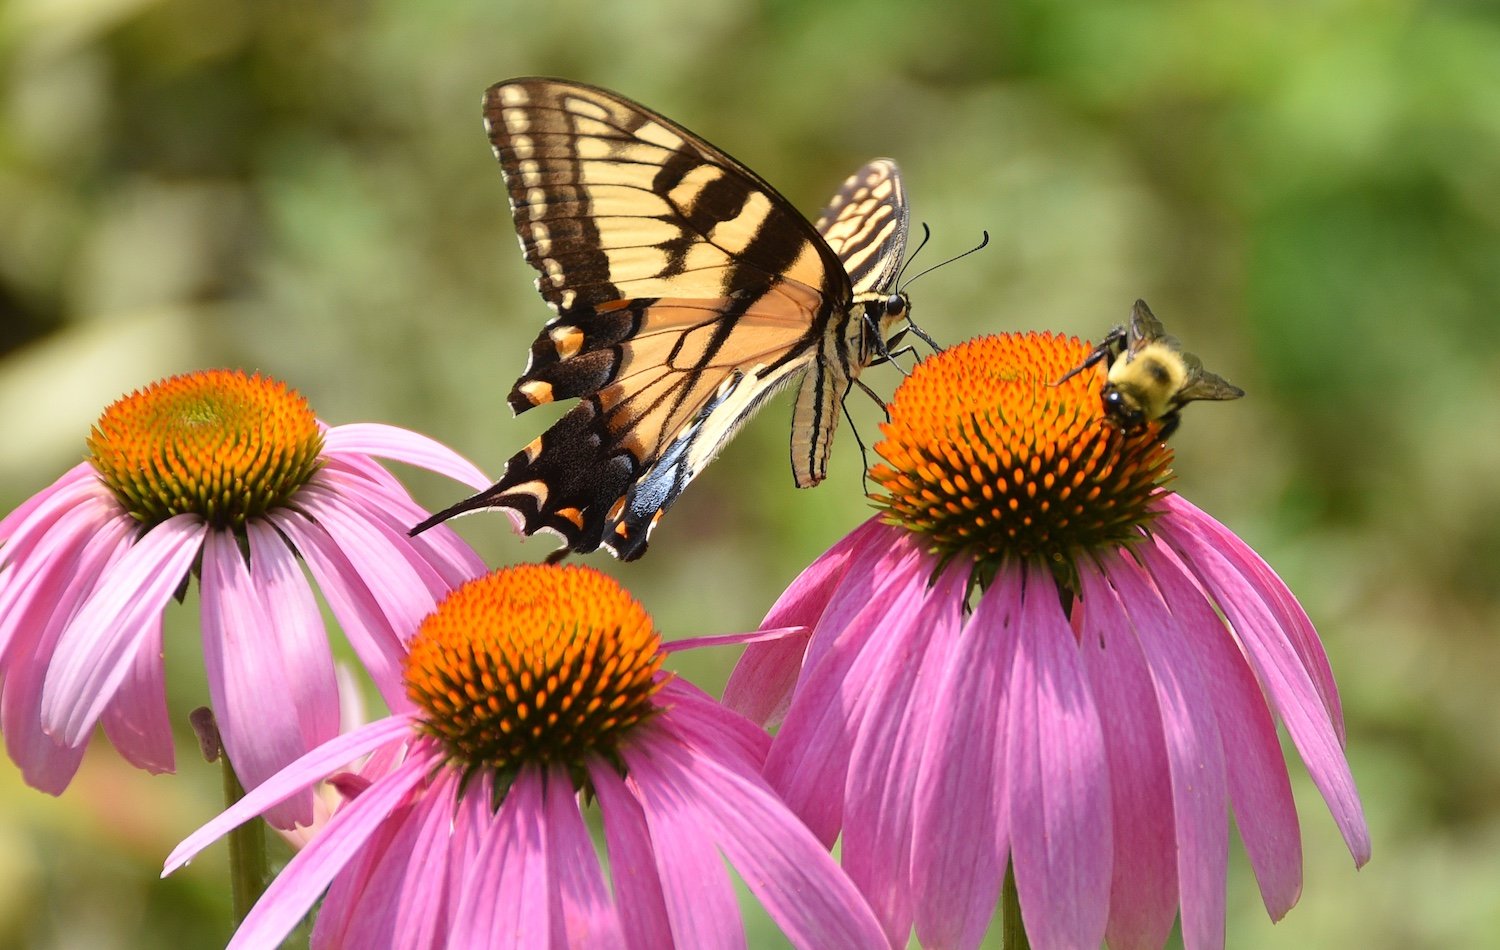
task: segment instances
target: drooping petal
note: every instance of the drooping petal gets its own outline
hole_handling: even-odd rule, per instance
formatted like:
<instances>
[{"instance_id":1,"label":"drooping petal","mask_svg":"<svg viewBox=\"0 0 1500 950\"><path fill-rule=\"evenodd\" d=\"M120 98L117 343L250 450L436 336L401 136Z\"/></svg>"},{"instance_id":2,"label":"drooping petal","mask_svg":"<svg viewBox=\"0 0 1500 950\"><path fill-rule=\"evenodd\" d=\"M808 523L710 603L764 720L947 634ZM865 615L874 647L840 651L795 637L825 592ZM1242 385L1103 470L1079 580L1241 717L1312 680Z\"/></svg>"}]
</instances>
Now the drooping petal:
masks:
<instances>
[{"instance_id":1,"label":"drooping petal","mask_svg":"<svg viewBox=\"0 0 1500 950\"><path fill-rule=\"evenodd\" d=\"M318 484L311 484L298 494L297 503L335 541L376 596L397 630L413 630L432 609L436 600L452 588L430 563L420 555L403 532L368 516L335 493Z\"/></svg>"},{"instance_id":2,"label":"drooping petal","mask_svg":"<svg viewBox=\"0 0 1500 950\"><path fill-rule=\"evenodd\" d=\"M348 893L353 900L346 900L344 927L336 934L331 932L313 941L313 947L388 947L392 950L419 950L442 945L446 937L446 895L450 883L445 862L433 860L447 850L455 811L455 793L460 780L455 772L443 770L413 803L394 812L386 825L393 832L378 853L379 859L367 874L353 881ZM327 919L335 916L335 893L351 872L348 866L330 889L317 920L320 931Z\"/></svg>"},{"instance_id":3,"label":"drooping petal","mask_svg":"<svg viewBox=\"0 0 1500 950\"><path fill-rule=\"evenodd\" d=\"M615 902L621 925L623 946L638 950L670 945L672 931L648 827L640 806L627 789L624 781L611 764L595 761L589 764L589 775L599 803Z\"/></svg>"},{"instance_id":4,"label":"drooping petal","mask_svg":"<svg viewBox=\"0 0 1500 950\"><path fill-rule=\"evenodd\" d=\"M1135 562L1115 552L1101 559L1104 572L1129 617L1150 671L1162 717L1171 777L1178 856L1177 860L1183 939L1186 950L1207 950L1224 946L1228 830L1224 754L1214 712L1215 699L1193 653L1183 648L1182 640L1195 632L1181 628ZM1103 590L1090 586L1091 565L1083 565L1084 593L1103 603Z\"/></svg>"},{"instance_id":5,"label":"drooping petal","mask_svg":"<svg viewBox=\"0 0 1500 950\"><path fill-rule=\"evenodd\" d=\"M556 918L557 894L550 875L550 863L543 817L543 774L533 765L522 768L508 791L479 851L472 878L462 883L462 894L452 927L451 946L523 950L534 947L563 946L553 928Z\"/></svg>"},{"instance_id":6,"label":"drooping petal","mask_svg":"<svg viewBox=\"0 0 1500 950\"><path fill-rule=\"evenodd\" d=\"M107 567L126 548L135 523L125 515L97 501L85 500L50 522L50 529L36 538L27 557L0 571L0 662L14 651L18 656L15 666L50 662L55 635L44 654L37 653L37 631L51 623L58 623L58 632L83 603Z\"/></svg>"},{"instance_id":7,"label":"drooping petal","mask_svg":"<svg viewBox=\"0 0 1500 950\"><path fill-rule=\"evenodd\" d=\"M663 684L658 700L661 705L671 708L674 724L680 736L702 749L710 751L719 756L737 758L748 771L759 772L762 768L771 743L770 736L752 722L718 703L696 687L680 678L673 678Z\"/></svg>"},{"instance_id":8,"label":"drooping petal","mask_svg":"<svg viewBox=\"0 0 1500 950\"><path fill-rule=\"evenodd\" d=\"M195 515L177 515L152 528L117 561L62 632L47 675L42 704L43 729L65 745L82 743L128 673L142 639L150 633L152 618L159 615L186 576L209 528Z\"/></svg>"},{"instance_id":9,"label":"drooping petal","mask_svg":"<svg viewBox=\"0 0 1500 950\"><path fill-rule=\"evenodd\" d=\"M179 843L165 861L163 876L186 864L204 848L232 829L262 813L265 809L323 779L351 762L388 744L404 742L412 737L412 725L410 717L394 715L363 726L310 751L259 786ZM406 763L397 772L413 769L423 772L439 755L428 745L414 746Z\"/></svg>"},{"instance_id":10,"label":"drooping petal","mask_svg":"<svg viewBox=\"0 0 1500 950\"><path fill-rule=\"evenodd\" d=\"M1112 835L1107 768L1102 730L1075 639L1060 606L1057 588L1049 575L1033 568L1027 574L1018 623L1012 629L1017 651L1011 674L1006 732L1007 818L1016 884L1028 938L1037 949L1098 946L1104 937L1112 863Z\"/></svg>"},{"instance_id":11,"label":"drooping petal","mask_svg":"<svg viewBox=\"0 0 1500 950\"><path fill-rule=\"evenodd\" d=\"M949 655L936 692L948 699L934 711L918 778L914 806L915 831L911 847L916 935L926 945L963 948L977 947L995 909L1009 848L1010 833L1006 823L1005 786L998 780L1005 758L1006 739L1001 726L1007 719L1008 692L1016 650L1014 626L1021 610L1021 583L1018 570L1001 570L982 597Z\"/></svg>"},{"instance_id":12,"label":"drooping petal","mask_svg":"<svg viewBox=\"0 0 1500 950\"><path fill-rule=\"evenodd\" d=\"M546 785L543 807L547 851L560 906L557 922L562 930L560 946L619 946L624 938L621 923L605 883L600 863L571 782L559 772Z\"/></svg>"},{"instance_id":13,"label":"drooping petal","mask_svg":"<svg viewBox=\"0 0 1500 950\"><path fill-rule=\"evenodd\" d=\"M239 950L277 946L297 924L344 866L360 854L366 842L425 780L430 763L413 760L406 767L371 786L335 814L322 834L296 855L272 882L240 925L226 950Z\"/></svg>"},{"instance_id":14,"label":"drooping petal","mask_svg":"<svg viewBox=\"0 0 1500 950\"><path fill-rule=\"evenodd\" d=\"M7 751L21 769L26 783L49 794L62 794L80 766L86 744L63 745L45 733L41 710L45 680L60 634L96 582L127 551L127 538L135 531L128 517L117 516L98 524L94 513L78 508L69 517L81 520L80 527L94 532L85 539L73 537L73 529L60 526L55 539L64 545L63 556L46 561L58 570L31 573L31 563L16 566L16 573L28 581L33 598L28 604L16 606L8 617L0 617L0 623L16 619L15 636L9 646L10 656L0 697L0 732L4 735Z\"/></svg>"},{"instance_id":15,"label":"drooping petal","mask_svg":"<svg viewBox=\"0 0 1500 950\"><path fill-rule=\"evenodd\" d=\"M1342 744L1344 737L1344 726L1341 706L1331 667L1325 650L1308 616L1285 583L1265 561L1241 539L1222 524L1177 494L1171 493L1161 500L1162 506L1198 528L1238 571L1242 579L1251 585L1274 614L1282 630L1288 637L1316 687Z\"/></svg>"},{"instance_id":16,"label":"drooping petal","mask_svg":"<svg viewBox=\"0 0 1500 950\"><path fill-rule=\"evenodd\" d=\"M1341 743L1317 687L1269 608L1221 553L1213 540L1202 535L1183 519L1160 519L1156 533L1182 560L1228 618L1264 690L1279 713L1314 782L1324 798L1357 866L1362 866L1370 857L1370 839L1359 796Z\"/></svg>"},{"instance_id":17,"label":"drooping petal","mask_svg":"<svg viewBox=\"0 0 1500 950\"><path fill-rule=\"evenodd\" d=\"M161 618L155 616L114 699L102 714L101 723L110 742L130 764L154 774L169 773L175 771L175 745L165 688Z\"/></svg>"},{"instance_id":18,"label":"drooping petal","mask_svg":"<svg viewBox=\"0 0 1500 950\"><path fill-rule=\"evenodd\" d=\"M724 690L723 703L754 722L769 726L778 724L786 712L792 691L802 667L802 660L811 631L823 614L834 591L846 575L853 552L865 545L867 539L881 527L878 517L870 519L819 557L799 575L778 599L762 622L761 627L805 626L809 632L801 636L747 647L731 674Z\"/></svg>"},{"instance_id":19,"label":"drooping petal","mask_svg":"<svg viewBox=\"0 0 1500 950\"><path fill-rule=\"evenodd\" d=\"M300 566L286 542L268 523L252 522L246 526L249 541L251 586L261 593L269 624L262 647L281 656L285 679L281 681L282 699L293 707L302 730L304 748L311 748L338 735L340 724L340 694L331 648L319 608Z\"/></svg>"},{"instance_id":20,"label":"drooping petal","mask_svg":"<svg viewBox=\"0 0 1500 950\"><path fill-rule=\"evenodd\" d=\"M1196 585L1182 573L1177 563L1154 545L1142 545L1140 555L1167 604L1189 635L1183 638L1183 647L1192 652L1209 682L1220 735L1227 751L1226 764L1229 793L1238 819L1237 824L1267 907L1273 919L1279 919L1295 904L1301 892L1302 858L1299 827L1292 791L1276 729L1259 684L1241 651Z\"/></svg>"},{"instance_id":21,"label":"drooping petal","mask_svg":"<svg viewBox=\"0 0 1500 950\"><path fill-rule=\"evenodd\" d=\"M637 743L621 749L630 776L626 784L639 805L646 822L655 859L655 873L660 885L674 944L679 947L739 949L746 944L735 894L709 827L705 825L690 789L661 778L647 753Z\"/></svg>"},{"instance_id":22,"label":"drooping petal","mask_svg":"<svg viewBox=\"0 0 1500 950\"><path fill-rule=\"evenodd\" d=\"M1162 718L1144 656L1115 595L1107 589L1097 572L1083 574L1084 589L1073 610L1078 623L1080 649L1092 686L1105 741L1113 815L1114 858L1106 940L1111 950L1158 950L1166 944L1178 911L1179 893L1176 868L1176 844L1170 769L1163 737Z\"/></svg>"},{"instance_id":23,"label":"drooping petal","mask_svg":"<svg viewBox=\"0 0 1500 950\"><path fill-rule=\"evenodd\" d=\"M392 810L386 818L363 842L360 848L334 877L317 911L309 945L316 950L329 950L349 946L394 946L397 914L401 903L399 867L411 864L415 839L427 813L438 811L436 803L429 808L424 794L419 798L414 796Z\"/></svg>"},{"instance_id":24,"label":"drooping petal","mask_svg":"<svg viewBox=\"0 0 1500 950\"><path fill-rule=\"evenodd\" d=\"M281 693L288 676L282 657L266 635L273 619L262 590L255 586L236 539L226 532L209 532L203 547L201 590L203 649L212 706L228 758L243 787L253 789L307 750L297 708ZM312 822L312 794L306 790L265 811L267 821L279 829Z\"/></svg>"},{"instance_id":25,"label":"drooping petal","mask_svg":"<svg viewBox=\"0 0 1500 950\"><path fill-rule=\"evenodd\" d=\"M819 843L798 823L757 776L738 773L678 743L665 727L623 752L656 845L663 881L670 881L666 864L689 836L705 836L711 843L706 852L721 851L795 947L886 948L883 930L865 901ZM687 939L670 883L667 898L679 946L742 946L743 933L731 935L718 928L710 943Z\"/></svg>"},{"instance_id":26,"label":"drooping petal","mask_svg":"<svg viewBox=\"0 0 1500 950\"><path fill-rule=\"evenodd\" d=\"M331 427L324 434L324 452L332 454L368 455L399 461L445 475L477 491L487 488L494 482L471 462L442 444L421 434L386 424L362 423Z\"/></svg>"},{"instance_id":27,"label":"drooping petal","mask_svg":"<svg viewBox=\"0 0 1500 950\"><path fill-rule=\"evenodd\" d=\"M98 480L91 466L86 462L80 463L45 489L29 498L0 521L0 572L9 564L31 557L32 547L43 537L50 533L57 521L66 513L91 502L105 504L118 514L119 504L110 505L111 496Z\"/></svg>"},{"instance_id":28,"label":"drooping petal","mask_svg":"<svg viewBox=\"0 0 1500 950\"><path fill-rule=\"evenodd\" d=\"M934 710L943 702L937 691L939 675L962 626L961 610L968 580L968 565L952 563L925 593L919 610L892 616L890 623L861 653L848 673L851 682L860 684L864 695L856 711L862 720L856 729L845 792L846 808L842 846L843 867L877 912L893 945L905 945L912 925L912 896L909 878L913 817L912 808L919 768L926 751L927 727Z\"/></svg>"},{"instance_id":29,"label":"drooping petal","mask_svg":"<svg viewBox=\"0 0 1500 950\"><path fill-rule=\"evenodd\" d=\"M411 708L401 677L401 658L405 655L400 636L373 593L335 542L319 527L298 514L285 510L270 513L269 520L291 540L307 565L350 644L389 707L397 711Z\"/></svg>"},{"instance_id":30,"label":"drooping petal","mask_svg":"<svg viewBox=\"0 0 1500 950\"><path fill-rule=\"evenodd\" d=\"M851 711L863 686L849 679L849 669L872 638L881 633L892 611L914 610L934 565L930 557L909 543L898 546L899 556L885 558L893 549L881 547L867 557L856 557L850 581L836 592L809 645L795 705L790 710L767 757L764 773L768 782L826 846L831 847L843 822L842 808L852 742ZM868 562L874 564L867 584L861 572Z\"/></svg>"},{"instance_id":31,"label":"drooping petal","mask_svg":"<svg viewBox=\"0 0 1500 950\"><path fill-rule=\"evenodd\" d=\"M481 557L454 531L445 524L436 526L415 537L408 535L409 529L429 515L389 473L371 460L330 459L314 478L313 483L348 501L351 508L365 518L383 524L402 546L410 549L435 570L449 588L486 572L486 567Z\"/></svg>"}]
</instances>

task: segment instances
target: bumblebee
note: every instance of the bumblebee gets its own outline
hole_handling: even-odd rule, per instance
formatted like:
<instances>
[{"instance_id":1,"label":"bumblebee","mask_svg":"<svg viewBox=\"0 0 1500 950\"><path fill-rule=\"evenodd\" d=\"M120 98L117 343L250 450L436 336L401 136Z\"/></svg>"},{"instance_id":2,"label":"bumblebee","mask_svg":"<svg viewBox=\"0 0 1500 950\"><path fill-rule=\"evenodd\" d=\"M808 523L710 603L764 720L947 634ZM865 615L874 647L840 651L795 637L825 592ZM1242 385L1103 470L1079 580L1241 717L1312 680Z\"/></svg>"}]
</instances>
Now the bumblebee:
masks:
<instances>
[{"instance_id":1,"label":"bumblebee","mask_svg":"<svg viewBox=\"0 0 1500 950\"><path fill-rule=\"evenodd\" d=\"M1106 382L1101 393L1106 418L1126 431L1136 430L1155 420L1160 422L1160 438L1165 441L1179 426L1181 408L1189 402L1200 400L1228 400L1243 397L1244 391L1204 368L1196 356L1183 351L1178 341L1168 334L1143 300L1135 301L1128 325L1114 327L1080 365L1058 380L1059 384L1099 362L1110 360Z\"/></svg>"}]
</instances>

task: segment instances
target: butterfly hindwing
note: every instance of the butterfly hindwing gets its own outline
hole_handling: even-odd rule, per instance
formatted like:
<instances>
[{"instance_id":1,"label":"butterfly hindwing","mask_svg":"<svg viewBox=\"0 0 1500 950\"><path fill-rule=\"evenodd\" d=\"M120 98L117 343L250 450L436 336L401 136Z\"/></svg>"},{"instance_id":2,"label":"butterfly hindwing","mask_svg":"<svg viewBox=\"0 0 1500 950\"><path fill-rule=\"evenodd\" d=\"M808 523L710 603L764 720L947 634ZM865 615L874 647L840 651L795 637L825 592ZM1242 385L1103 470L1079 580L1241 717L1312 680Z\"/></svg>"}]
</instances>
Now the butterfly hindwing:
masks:
<instances>
[{"instance_id":1,"label":"butterfly hindwing","mask_svg":"<svg viewBox=\"0 0 1500 950\"><path fill-rule=\"evenodd\" d=\"M791 447L794 478L799 488L815 485L824 478L843 398L853 380L870 359L875 339L884 329L882 296L890 292L904 253L909 217L905 194L897 165L891 159L875 159L847 178L814 225L840 260L851 281L854 296L873 295L876 314L867 314L864 305L857 306L848 320L831 323L798 390L794 406Z\"/></svg>"},{"instance_id":2,"label":"butterfly hindwing","mask_svg":"<svg viewBox=\"0 0 1500 950\"><path fill-rule=\"evenodd\" d=\"M508 402L517 413L546 402L577 397L579 404L510 461L499 484L425 521L420 529L465 511L504 506L521 516L523 533L555 532L570 550L587 552L603 546L627 561L643 553L651 529L664 511L765 399L809 370L798 398L794 431L794 470L800 485L821 480L837 411L862 336L849 328L857 292L890 280L905 237L905 207L893 162L873 162L845 184L816 228L759 176L674 122L608 91L559 80L523 79L494 85L485 96L486 123L509 190L516 230L526 259L538 272L537 288L556 314L538 336ZM807 446L798 465L799 439Z\"/></svg>"}]
</instances>

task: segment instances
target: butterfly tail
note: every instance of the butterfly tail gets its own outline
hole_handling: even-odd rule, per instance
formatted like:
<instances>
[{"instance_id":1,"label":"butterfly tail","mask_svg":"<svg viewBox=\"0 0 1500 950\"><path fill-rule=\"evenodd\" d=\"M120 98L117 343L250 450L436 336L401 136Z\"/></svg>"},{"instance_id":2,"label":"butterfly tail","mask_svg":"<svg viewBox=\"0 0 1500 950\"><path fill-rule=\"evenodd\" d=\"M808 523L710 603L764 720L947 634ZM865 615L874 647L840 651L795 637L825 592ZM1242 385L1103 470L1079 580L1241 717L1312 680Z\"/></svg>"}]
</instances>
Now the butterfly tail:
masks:
<instances>
[{"instance_id":1,"label":"butterfly tail","mask_svg":"<svg viewBox=\"0 0 1500 950\"><path fill-rule=\"evenodd\" d=\"M497 484L430 516L410 529L408 535L414 537L438 525L458 516L480 510L497 507L505 507L500 500L505 493L501 484Z\"/></svg>"}]
</instances>

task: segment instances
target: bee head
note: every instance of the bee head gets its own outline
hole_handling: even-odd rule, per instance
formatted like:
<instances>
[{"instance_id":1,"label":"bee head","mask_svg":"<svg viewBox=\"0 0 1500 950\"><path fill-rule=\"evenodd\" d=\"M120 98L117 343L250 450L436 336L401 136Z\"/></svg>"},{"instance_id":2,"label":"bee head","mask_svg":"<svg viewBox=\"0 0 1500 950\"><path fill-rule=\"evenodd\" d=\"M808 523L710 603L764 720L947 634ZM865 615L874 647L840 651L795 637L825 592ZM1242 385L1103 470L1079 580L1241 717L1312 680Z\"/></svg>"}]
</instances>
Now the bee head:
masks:
<instances>
[{"instance_id":1,"label":"bee head","mask_svg":"<svg viewBox=\"0 0 1500 950\"><path fill-rule=\"evenodd\" d=\"M1108 383L1104 388L1101 394L1105 415L1118 426L1127 431L1136 429L1144 425L1147 420L1146 414L1139 401L1125 390L1113 383Z\"/></svg>"}]
</instances>

